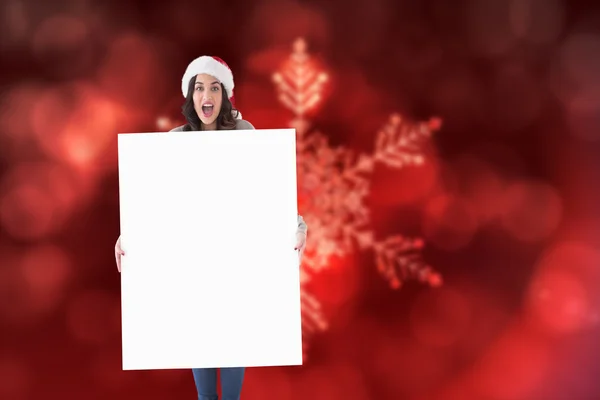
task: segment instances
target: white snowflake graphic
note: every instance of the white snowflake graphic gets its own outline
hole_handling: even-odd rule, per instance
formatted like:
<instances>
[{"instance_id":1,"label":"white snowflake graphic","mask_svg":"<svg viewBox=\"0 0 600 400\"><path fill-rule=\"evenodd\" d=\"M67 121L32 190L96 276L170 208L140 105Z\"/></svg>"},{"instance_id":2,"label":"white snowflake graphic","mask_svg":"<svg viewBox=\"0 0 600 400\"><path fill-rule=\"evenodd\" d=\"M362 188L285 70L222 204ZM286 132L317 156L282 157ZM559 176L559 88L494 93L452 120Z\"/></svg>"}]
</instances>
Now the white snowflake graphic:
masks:
<instances>
[{"instance_id":1,"label":"white snowflake graphic","mask_svg":"<svg viewBox=\"0 0 600 400\"><path fill-rule=\"evenodd\" d=\"M398 234L378 240L370 226L370 211L365 204L365 198L370 192L371 175L378 164L397 169L423 165L426 161L423 151L423 145L440 126L440 121L435 118L423 123L411 123L397 114L392 115L377 134L374 152L370 154L354 154L343 147L330 147L326 136L317 130L311 130L311 123L306 114L315 111L323 101L321 93L328 76L306 50L306 42L300 37L293 45L293 52L273 76L281 104L295 115L289 125L297 130L299 195L302 199L301 212L309 227L309 238L302 266L303 285L307 283L320 271L327 267L332 256L344 257L355 251L373 251L376 268L393 288L399 288L405 280L414 279L436 286L441 284L441 278L422 258L420 253L424 243L420 238L408 238ZM327 322L321 312L319 301L304 288L303 331L306 341L314 332L327 330Z\"/></svg>"}]
</instances>

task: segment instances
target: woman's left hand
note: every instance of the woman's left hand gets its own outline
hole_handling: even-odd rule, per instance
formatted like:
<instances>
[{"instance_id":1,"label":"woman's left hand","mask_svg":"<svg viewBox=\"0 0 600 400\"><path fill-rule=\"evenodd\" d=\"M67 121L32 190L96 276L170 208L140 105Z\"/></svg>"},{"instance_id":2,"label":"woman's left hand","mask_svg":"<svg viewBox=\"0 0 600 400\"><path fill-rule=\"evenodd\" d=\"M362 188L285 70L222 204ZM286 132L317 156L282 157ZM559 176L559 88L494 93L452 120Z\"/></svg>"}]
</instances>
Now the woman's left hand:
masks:
<instances>
[{"instance_id":1,"label":"woman's left hand","mask_svg":"<svg viewBox=\"0 0 600 400\"><path fill-rule=\"evenodd\" d=\"M307 236L305 233L299 232L296 234L297 240L296 245L294 249L299 251L298 252L300 261L302 260L302 258L306 245L306 240Z\"/></svg>"}]
</instances>

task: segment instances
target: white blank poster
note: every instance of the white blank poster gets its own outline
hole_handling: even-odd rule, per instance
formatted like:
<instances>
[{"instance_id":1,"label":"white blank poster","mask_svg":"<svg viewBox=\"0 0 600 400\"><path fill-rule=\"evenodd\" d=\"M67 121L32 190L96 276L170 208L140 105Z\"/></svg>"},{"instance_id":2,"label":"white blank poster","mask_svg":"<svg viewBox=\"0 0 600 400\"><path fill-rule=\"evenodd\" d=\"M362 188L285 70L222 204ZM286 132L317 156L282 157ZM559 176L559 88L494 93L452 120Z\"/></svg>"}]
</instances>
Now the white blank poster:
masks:
<instances>
[{"instance_id":1,"label":"white blank poster","mask_svg":"<svg viewBox=\"0 0 600 400\"><path fill-rule=\"evenodd\" d=\"M124 370L302 365L300 286L298 253L294 249L297 227L296 152L295 129L183 132L123 134L118 135L121 238L123 251L121 279L122 301L122 345Z\"/></svg>"}]
</instances>

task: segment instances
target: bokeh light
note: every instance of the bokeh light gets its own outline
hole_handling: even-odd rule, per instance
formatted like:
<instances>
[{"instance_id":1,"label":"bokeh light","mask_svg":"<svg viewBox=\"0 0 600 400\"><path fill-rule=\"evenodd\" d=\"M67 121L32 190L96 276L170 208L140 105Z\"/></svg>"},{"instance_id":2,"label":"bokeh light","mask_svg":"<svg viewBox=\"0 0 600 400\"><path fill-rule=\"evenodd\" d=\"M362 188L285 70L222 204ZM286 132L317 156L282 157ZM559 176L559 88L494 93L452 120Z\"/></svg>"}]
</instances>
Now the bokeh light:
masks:
<instances>
[{"instance_id":1,"label":"bokeh light","mask_svg":"<svg viewBox=\"0 0 600 400\"><path fill-rule=\"evenodd\" d=\"M565 78L570 82L574 84L574 88L581 94L590 99L600 100L600 78L597 73L600 68L600 37L592 34L579 33L571 36L563 43L561 50L559 54L561 65L564 69Z\"/></svg>"},{"instance_id":2,"label":"bokeh light","mask_svg":"<svg viewBox=\"0 0 600 400\"><path fill-rule=\"evenodd\" d=\"M18 238L35 239L45 236L56 229L53 222L58 219L55 212L56 208L51 201L44 202L49 193L40 187L28 182L23 182L12 187L4 192L0 201L0 219L4 228L14 237Z\"/></svg>"},{"instance_id":3,"label":"bokeh light","mask_svg":"<svg viewBox=\"0 0 600 400\"><path fill-rule=\"evenodd\" d=\"M448 250L457 250L468 246L475 234L478 228L478 223L471 205L468 201L456 196L446 195L439 195L430 200L425 208L425 213L423 221L423 229L425 236L432 244L441 249Z\"/></svg>"},{"instance_id":4,"label":"bokeh light","mask_svg":"<svg viewBox=\"0 0 600 400\"><path fill-rule=\"evenodd\" d=\"M469 382L478 398L491 398L501 400L518 400L531 397L544 381L551 361L548 343L517 324L508 330L497 340L483 357L478 365L474 367Z\"/></svg>"},{"instance_id":5,"label":"bokeh light","mask_svg":"<svg viewBox=\"0 0 600 400\"><path fill-rule=\"evenodd\" d=\"M556 332L563 332L567 333L579 330L588 322L586 316L589 312L589 302L585 288L582 282L580 281L565 269L561 270L555 270L545 271L537 276L531 289L531 293L530 302L534 312L542 324Z\"/></svg>"},{"instance_id":6,"label":"bokeh light","mask_svg":"<svg viewBox=\"0 0 600 400\"><path fill-rule=\"evenodd\" d=\"M33 120L34 132L41 148L45 151L48 156L83 170L95 167L94 163L115 137L119 120L123 115L122 108L102 94L100 90L91 83L80 81L47 88L39 94L33 106Z\"/></svg>"},{"instance_id":7,"label":"bokeh light","mask_svg":"<svg viewBox=\"0 0 600 400\"><path fill-rule=\"evenodd\" d=\"M597 72L600 67L600 35L589 32L576 32L568 36L562 43L560 47L556 50L548 79L550 88L568 109L574 102L576 110L581 105L585 105L589 108L597 108L600 104L600 77Z\"/></svg>"},{"instance_id":8,"label":"bokeh light","mask_svg":"<svg viewBox=\"0 0 600 400\"><path fill-rule=\"evenodd\" d=\"M21 268L23 277L27 285L31 296L39 298L38 303L45 303L48 308L56 307L64 297L69 285L72 281L75 275L72 263L67 253L59 247L54 245L40 245L29 250L24 256L21 262Z\"/></svg>"},{"instance_id":9,"label":"bokeh light","mask_svg":"<svg viewBox=\"0 0 600 400\"><path fill-rule=\"evenodd\" d=\"M0 224L12 237L24 239L41 239L56 233L64 226L72 212L77 211L84 200L88 200L93 192L93 182L83 179L65 167L49 162L26 162L17 164L5 174L0 182Z\"/></svg>"},{"instance_id":10,"label":"bokeh light","mask_svg":"<svg viewBox=\"0 0 600 400\"><path fill-rule=\"evenodd\" d=\"M89 29L93 25L82 18L66 14L58 14L46 18L38 25L33 35L31 43L32 51L38 62L42 64L56 76L63 77L69 77L80 74L91 66L94 61L94 47L89 44L95 39Z\"/></svg>"},{"instance_id":11,"label":"bokeh light","mask_svg":"<svg viewBox=\"0 0 600 400\"><path fill-rule=\"evenodd\" d=\"M517 239L526 242L533 242L545 239L554 233L561 221L563 211L562 200L557 190L548 184L534 181L522 181L511 184L505 193L502 216L502 222L505 229Z\"/></svg>"},{"instance_id":12,"label":"bokeh light","mask_svg":"<svg viewBox=\"0 0 600 400\"><path fill-rule=\"evenodd\" d=\"M260 1L245 23L242 46L249 48L263 47L267 43L273 46L287 46L299 36L309 37L311 41L322 45L328 43L330 24L318 10L306 3L295 0Z\"/></svg>"},{"instance_id":13,"label":"bokeh light","mask_svg":"<svg viewBox=\"0 0 600 400\"><path fill-rule=\"evenodd\" d=\"M563 30L566 17L563 0L509 0L509 14L511 30L516 36L534 45L551 45L558 39Z\"/></svg>"},{"instance_id":14,"label":"bokeh light","mask_svg":"<svg viewBox=\"0 0 600 400\"><path fill-rule=\"evenodd\" d=\"M25 43L29 36L33 24L30 11L23 0L6 0L0 4L0 48L9 50Z\"/></svg>"},{"instance_id":15,"label":"bokeh light","mask_svg":"<svg viewBox=\"0 0 600 400\"><path fill-rule=\"evenodd\" d=\"M480 224L493 222L500 214L504 206L503 199L507 179L500 174L499 169L483 158L477 155L469 153L461 155L447 164L443 170L443 175L442 184L447 191L451 193L455 193L468 201L471 209Z\"/></svg>"},{"instance_id":16,"label":"bokeh light","mask_svg":"<svg viewBox=\"0 0 600 400\"><path fill-rule=\"evenodd\" d=\"M517 42L517 38L511 28L510 19L511 1L497 0L479 0L466 2L467 8L465 14L465 22L472 51L477 55L492 56L501 56L506 54L516 46Z\"/></svg>"},{"instance_id":17,"label":"bokeh light","mask_svg":"<svg viewBox=\"0 0 600 400\"><path fill-rule=\"evenodd\" d=\"M180 95L180 84L170 86L165 79L166 73L167 56L176 56L177 53L169 42L152 35L144 35L131 31L114 38L110 41L110 47L103 61L99 67L96 80L98 85L110 100L127 107L127 113L133 113L129 117L134 117L145 109L155 110L163 107L164 99L173 95ZM98 93L97 89L94 94ZM110 133L114 134L114 130Z\"/></svg>"},{"instance_id":18,"label":"bokeh light","mask_svg":"<svg viewBox=\"0 0 600 400\"><path fill-rule=\"evenodd\" d=\"M31 108L39 94L39 84L30 82L10 87L0 94L0 143L2 146L3 156L9 159L18 158L18 157L31 152L32 136Z\"/></svg>"},{"instance_id":19,"label":"bokeh light","mask_svg":"<svg viewBox=\"0 0 600 400\"><path fill-rule=\"evenodd\" d=\"M597 100L592 99L588 100L584 99L577 99L570 102L566 105L568 116L568 125L573 136L586 141L595 142L600 141L600 95Z\"/></svg>"},{"instance_id":20,"label":"bokeh light","mask_svg":"<svg viewBox=\"0 0 600 400\"><path fill-rule=\"evenodd\" d=\"M541 257L538 263L536 272L529 287L527 302L529 314L533 317L533 321L543 332L553 335L573 334L595 325L594 321L600 306L600 296L597 292L600 279L600 251L594 249L583 243L566 241L558 243L547 250Z\"/></svg>"}]
</instances>

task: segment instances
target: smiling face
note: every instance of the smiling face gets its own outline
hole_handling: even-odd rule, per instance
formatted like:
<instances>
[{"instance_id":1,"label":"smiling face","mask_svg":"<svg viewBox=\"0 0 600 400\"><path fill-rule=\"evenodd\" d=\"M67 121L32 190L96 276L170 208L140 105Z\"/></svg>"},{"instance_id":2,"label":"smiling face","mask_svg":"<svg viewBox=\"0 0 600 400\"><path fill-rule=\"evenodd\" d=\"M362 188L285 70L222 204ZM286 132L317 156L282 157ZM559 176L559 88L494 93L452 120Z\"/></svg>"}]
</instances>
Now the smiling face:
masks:
<instances>
[{"instance_id":1,"label":"smiling face","mask_svg":"<svg viewBox=\"0 0 600 400\"><path fill-rule=\"evenodd\" d=\"M213 76L206 74L198 74L195 79L193 99L194 104L194 108L206 130L213 130L217 128L217 118L221 110L222 102L222 87L220 82Z\"/></svg>"}]
</instances>

